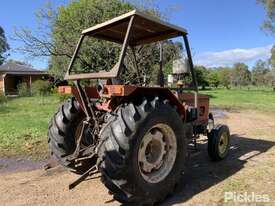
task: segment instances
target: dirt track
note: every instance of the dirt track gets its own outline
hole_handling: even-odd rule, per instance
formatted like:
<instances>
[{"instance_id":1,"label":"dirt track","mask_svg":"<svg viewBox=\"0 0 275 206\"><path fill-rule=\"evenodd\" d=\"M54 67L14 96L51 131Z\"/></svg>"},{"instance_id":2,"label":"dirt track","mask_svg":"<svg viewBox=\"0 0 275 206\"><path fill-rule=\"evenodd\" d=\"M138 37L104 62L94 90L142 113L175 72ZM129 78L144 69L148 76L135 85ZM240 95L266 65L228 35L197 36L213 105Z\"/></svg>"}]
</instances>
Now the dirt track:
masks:
<instances>
[{"instance_id":1,"label":"dirt track","mask_svg":"<svg viewBox=\"0 0 275 206\"><path fill-rule=\"evenodd\" d=\"M192 154L189 161L186 174L183 176L179 186L172 197L168 198L162 205L168 206L173 205L230 205L234 203L224 203L224 191L249 192L254 192L258 194L268 194L273 202L275 198L275 120L273 115L261 114L251 111L236 113L226 113L226 117L218 120L229 125L232 136L232 144L230 153L230 157L226 160L218 163L214 163L208 160L206 149L205 139L200 140L199 151ZM4 173L0 174L0 205L62 205L79 205L108 206L121 205L114 201L98 178L90 179L84 182L72 191L68 191L68 184L76 178L77 176L65 171L62 168L58 167L47 171L40 169L31 171L23 172ZM275 205L270 202L265 205Z\"/></svg>"}]
</instances>

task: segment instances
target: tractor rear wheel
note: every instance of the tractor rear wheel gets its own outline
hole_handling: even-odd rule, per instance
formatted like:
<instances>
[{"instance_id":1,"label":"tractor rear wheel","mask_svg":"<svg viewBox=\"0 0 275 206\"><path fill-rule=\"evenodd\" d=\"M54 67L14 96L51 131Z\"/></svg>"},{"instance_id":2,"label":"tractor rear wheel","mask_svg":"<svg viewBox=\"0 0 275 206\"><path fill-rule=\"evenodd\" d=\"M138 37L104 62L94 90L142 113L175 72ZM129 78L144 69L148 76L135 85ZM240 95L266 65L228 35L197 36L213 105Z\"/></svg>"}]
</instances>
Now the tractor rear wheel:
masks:
<instances>
[{"instance_id":1,"label":"tractor rear wheel","mask_svg":"<svg viewBox=\"0 0 275 206\"><path fill-rule=\"evenodd\" d=\"M61 165L69 169L73 172L78 174L82 174L95 164L95 162L91 162L87 161L82 163L82 165L76 167L74 161L69 159L68 156L72 154L76 147L76 141L79 136L82 127L82 123L85 117L85 116L77 101L76 101L74 97L65 102L59 109L58 111L51 120L49 125L48 136L48 143L51 154ZM91 142L91 137L88 131L84 131L84 136L81 144L85 144L87 147Z\"/></svg>"},{"instance_id":2,"label":"tractor rear wheel","mask_svg":"<svg viewBox=\"0 0 275 206\"><path fill-rule=\"evenodd\" d=\"M179 180L184 168L186 153L186 148L184 126L180 117L174 109L167 103L162 102L157 98L150 100L145 98L141 103L130 103L120 106L114 118L110 118L109 122L103 128L101 132L101 137L102 141L99 145L98 150L99 159L98 160L98 167L102 174L102 181L114 196L114 198L122 203L129 203L132 205L136 203L140 205L150 205L163 200L167 195L172 193L176 184Z\"/></svg>"}]
</instances>

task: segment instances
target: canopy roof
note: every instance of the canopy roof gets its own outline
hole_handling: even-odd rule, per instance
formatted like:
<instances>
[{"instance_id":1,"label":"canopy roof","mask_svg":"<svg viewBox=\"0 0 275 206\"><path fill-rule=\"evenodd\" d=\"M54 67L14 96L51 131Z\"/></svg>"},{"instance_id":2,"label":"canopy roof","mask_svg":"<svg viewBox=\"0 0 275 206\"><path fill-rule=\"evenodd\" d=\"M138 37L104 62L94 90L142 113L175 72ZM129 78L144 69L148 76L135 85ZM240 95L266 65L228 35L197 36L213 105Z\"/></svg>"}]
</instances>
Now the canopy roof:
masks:
<instances>
[{"instance_id":1,"label":"canopy roof","mask_svg":"<svg viewBox=\"0 0 275 206\"><path fill-rule=\"evenodd\" d=\"M128 25L132 16L134 16L134 21L132 30L132 34L129 41L129 45L132 46L143 44L151 43L180 36L188 33L185 29L171 24L160 20L156 18L143 13L137 10L134 10L130 12L90 28L83 30L82 34L92 36L96 38L118 43L122 44L124 40L126 33Z\"/></svg>"}]
</instances>

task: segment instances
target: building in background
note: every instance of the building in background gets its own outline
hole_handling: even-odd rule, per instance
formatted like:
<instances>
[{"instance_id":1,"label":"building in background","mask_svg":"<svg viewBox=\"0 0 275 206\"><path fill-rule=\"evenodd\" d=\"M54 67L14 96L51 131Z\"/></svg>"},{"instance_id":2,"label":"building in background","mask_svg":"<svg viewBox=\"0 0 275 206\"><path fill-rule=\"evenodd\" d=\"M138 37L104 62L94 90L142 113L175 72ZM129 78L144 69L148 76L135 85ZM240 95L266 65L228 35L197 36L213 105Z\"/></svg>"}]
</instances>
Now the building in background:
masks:
<instances>
[{"instance_id":1,"label":"building in background","mask_svg":"<svg viewBox=\"0 0 275 206\"><path fill-rule=\"evenodd\" d=\"M3 93L5 96L10 95L16 95L18 94L17 89L19 84L23 82L28 83L26 84L30 87L34 81L41 79L45 79L48 75L47 72L34 69L29 65L21 64L14 62L9 62L5 64L0 66L0 93Z\"/></svg>"}]
</instances>

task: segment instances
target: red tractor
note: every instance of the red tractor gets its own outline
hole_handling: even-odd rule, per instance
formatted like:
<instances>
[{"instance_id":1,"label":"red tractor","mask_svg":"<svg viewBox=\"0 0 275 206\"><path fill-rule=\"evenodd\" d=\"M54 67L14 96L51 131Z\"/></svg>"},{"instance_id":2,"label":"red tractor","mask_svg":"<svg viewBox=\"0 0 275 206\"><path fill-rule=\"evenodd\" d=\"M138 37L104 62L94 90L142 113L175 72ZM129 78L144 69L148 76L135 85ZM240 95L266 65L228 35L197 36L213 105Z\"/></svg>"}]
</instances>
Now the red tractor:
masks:
<instances>
[{"instance_id":1,"label":"red tractor","mask_svg":"<svg viewBox=\"0 0 275 206\"><path fill-rule=\"evenodd\" d=\"M49 145L52 155L64 166L82 176L70 185L71 189L88 176L98 171L102 174L101 180L113 195L115 200L125 203L144 205L151 205L164 199L167 195L172 193L184 170L187 154L187 147L190 142L194 142L199 135L204 135L208 137L208 152L211 160L223 160L228 155L230 135L228 127L224 125L214 125L213 115L209 111L209 96L198 94L198 88L189 45L186 30L177 26L167 23L135 10L83 31L78 43L64 80L73 81L74 85L69 88L74 96L62 105L52 119L49 128ZM182 37L186 50L187 58L184 64L178 68L186 74L190 74L192 80L186 91L182 82L177 88L164 87L162 68L161 60L157 86L136 85L126 84L119 80L125 69L124 62L128 47L134 50L137 46L159 42L176 37ZM117 43L122 45L118 63L109 71L103 71L91 73L76 73L71 70L84 39L84 38L94 37L99 39ZM81 86L80 80L105 80L104 84L99 83L93 86ZM162 58L162 48L159 54Z\"/></svg>"}]
</instances>

